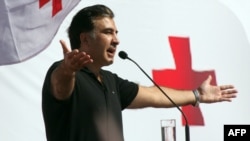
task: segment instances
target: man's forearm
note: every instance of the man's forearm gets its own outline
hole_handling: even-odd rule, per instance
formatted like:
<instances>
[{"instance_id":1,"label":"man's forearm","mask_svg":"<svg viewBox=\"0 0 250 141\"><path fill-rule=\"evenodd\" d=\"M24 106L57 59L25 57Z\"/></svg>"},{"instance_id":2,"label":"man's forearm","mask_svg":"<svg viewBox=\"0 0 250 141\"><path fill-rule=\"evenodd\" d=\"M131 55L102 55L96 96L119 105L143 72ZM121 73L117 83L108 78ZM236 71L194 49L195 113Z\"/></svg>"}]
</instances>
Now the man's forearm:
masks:
<instances>
[{"instance_id":1,"label":"man's forearm","mask_svg":"<svg viewBox=\"0 0 250 141\"><path fill-rule=\"evenodd\" d=\"M53 94L56 99L63 100L69 98L71 95L72 94L75 83L75 77L76 73L71 71L67 70L62 62L52 73L51 80L51 86Z\"/></svg>"}]
</instances>

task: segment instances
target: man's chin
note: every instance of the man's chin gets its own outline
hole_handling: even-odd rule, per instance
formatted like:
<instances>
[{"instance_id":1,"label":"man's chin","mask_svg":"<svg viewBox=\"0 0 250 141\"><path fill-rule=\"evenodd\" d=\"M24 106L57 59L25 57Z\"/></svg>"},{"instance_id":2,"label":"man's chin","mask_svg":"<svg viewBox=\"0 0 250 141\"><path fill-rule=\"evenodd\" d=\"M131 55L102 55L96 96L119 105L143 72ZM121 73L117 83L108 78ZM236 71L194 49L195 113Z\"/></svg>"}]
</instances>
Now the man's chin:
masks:
<instances>
[{"instance_id":1,"label":"man's chin","mask_svg":"<svg viewBox=\"0 0 250 141\"><path fill-rule=\"evenodd\" d=\"M113 64L114 60L109 60L106 64L105 66L109 66L109 65Z\"/></svg>"}]
</instances>

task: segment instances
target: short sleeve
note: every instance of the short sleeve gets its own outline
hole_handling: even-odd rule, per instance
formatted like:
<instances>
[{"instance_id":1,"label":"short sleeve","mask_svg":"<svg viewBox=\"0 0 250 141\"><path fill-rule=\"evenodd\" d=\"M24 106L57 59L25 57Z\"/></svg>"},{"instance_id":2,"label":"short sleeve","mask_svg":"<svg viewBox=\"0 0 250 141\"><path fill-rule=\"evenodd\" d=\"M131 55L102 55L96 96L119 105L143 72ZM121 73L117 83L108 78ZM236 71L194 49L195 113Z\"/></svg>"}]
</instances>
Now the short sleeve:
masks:
<instances>
[{"instance_id":1,"label":"short sleeve","mask_svg":"<svg viewBox=\"0 0 250 141\"><path fill-rule=\"evenodd\" d=\"M139 86L138 88L138 84L135 83L119 77L117 78L118 80L118 88L120 96L121 102L122 110L126 108L127 106L131 104L131 103L134 99L136 96L138 92Z\"/></svg>"}]
</instances>

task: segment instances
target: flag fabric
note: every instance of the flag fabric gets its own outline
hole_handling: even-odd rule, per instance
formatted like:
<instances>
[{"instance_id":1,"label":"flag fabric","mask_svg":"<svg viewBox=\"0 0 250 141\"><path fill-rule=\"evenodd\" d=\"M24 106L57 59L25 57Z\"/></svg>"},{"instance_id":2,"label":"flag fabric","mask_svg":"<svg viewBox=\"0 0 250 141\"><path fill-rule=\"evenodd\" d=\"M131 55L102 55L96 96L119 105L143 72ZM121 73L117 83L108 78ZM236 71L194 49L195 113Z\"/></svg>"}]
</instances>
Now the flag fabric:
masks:
<instances>
[{"instance_id":1,"label":"flag fabric","mask_svg":"<svg viewBox=\"0 0 250 141\"><path fill-rule=\"evenodd\" d=\"M0 34L1 32L0 41L0 65L8 65L18 63L26 60L36 55L45 49L50 43L56 34L61 24L64 19L68 14L81 0L24 0L18 1L4 0L0 0Z\"/></svg>"}]
</instances>

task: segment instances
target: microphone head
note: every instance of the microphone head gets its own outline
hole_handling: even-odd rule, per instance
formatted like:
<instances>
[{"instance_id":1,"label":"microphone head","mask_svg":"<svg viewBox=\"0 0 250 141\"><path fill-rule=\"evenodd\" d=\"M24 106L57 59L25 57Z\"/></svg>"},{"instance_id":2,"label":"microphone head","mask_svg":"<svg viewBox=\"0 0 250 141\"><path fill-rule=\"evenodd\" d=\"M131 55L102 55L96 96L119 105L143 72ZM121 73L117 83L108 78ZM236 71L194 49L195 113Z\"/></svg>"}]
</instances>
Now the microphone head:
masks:
<instances>
[{"instance_id":1,"label":"microphone head","mask_svg":"<svg viewBox=\"0 0 250 141\"><path fill-rule=\"evenodd\" d=\"M127 53L123 51L120 51L119 53L119 57L123 59L127 59L128 57Z\"/></svg>"}]
</instances>

